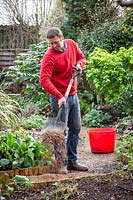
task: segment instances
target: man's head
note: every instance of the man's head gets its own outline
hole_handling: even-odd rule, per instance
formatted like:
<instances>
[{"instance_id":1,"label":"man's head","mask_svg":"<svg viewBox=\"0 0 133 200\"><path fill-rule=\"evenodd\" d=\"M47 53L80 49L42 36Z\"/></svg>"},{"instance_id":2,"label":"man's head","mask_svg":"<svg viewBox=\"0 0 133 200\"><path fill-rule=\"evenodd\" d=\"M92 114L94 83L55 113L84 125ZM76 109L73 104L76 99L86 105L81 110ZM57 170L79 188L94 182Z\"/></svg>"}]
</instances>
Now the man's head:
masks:
<instances>
[{"instance_id":1,"label":"man's head","mask_svg":"<svg viewBox=\"0 0 133 200\"><path fill-rule=\"evenodd\" d=\"M47 32L47 38L52 48L57 51L61 51L62 47L63 49L64 42L63 41L64 37L62 31L57 27L51 27L53 28L49 28Z\"/></svg>"},{"instance_id":2,"label":"man's head","mask_svg":"<svg viewBox=\"0 0 133 200\"><path fill-rule=\"evenodd\" d=\"M57 27L51 27L53 28L49 28L47 32L47 39L50 39L56 36L60 38L63 37L63 34L61 30Z\"/></svg>"}]
</instances>

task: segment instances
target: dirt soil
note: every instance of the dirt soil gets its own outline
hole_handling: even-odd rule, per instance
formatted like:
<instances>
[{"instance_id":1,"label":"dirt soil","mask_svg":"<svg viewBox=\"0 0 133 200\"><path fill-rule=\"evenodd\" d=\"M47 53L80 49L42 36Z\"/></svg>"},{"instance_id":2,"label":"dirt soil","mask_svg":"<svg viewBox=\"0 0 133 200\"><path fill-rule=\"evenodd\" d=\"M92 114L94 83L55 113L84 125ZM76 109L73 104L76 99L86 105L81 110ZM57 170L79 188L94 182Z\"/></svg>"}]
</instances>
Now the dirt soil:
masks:
<instances>
[{"instance_id":1,"label":"dirt soil","mask_svg":"<svg viewBox=\"0 0 133 200\"><path fill-rule=\"evenodd\" d=\"M32 176L28 178L34 183L34 188L30 187L31 188L25 187L20 187L17 191L17 188L11 195L4 195L6 200L61 200L65 199L76 200L133 200L133 176L132 172L125 172L121 171L120 166L116 162L116 152L112 153L104 154L95 154L91 152L89 141L87 133L87 128L82 126L78 148L78 158L79 162L88 166L88 172L83 172L69 171L69 173L64 175L56 174L45 174L37 176Z\"/></svg>"}]
</instances>

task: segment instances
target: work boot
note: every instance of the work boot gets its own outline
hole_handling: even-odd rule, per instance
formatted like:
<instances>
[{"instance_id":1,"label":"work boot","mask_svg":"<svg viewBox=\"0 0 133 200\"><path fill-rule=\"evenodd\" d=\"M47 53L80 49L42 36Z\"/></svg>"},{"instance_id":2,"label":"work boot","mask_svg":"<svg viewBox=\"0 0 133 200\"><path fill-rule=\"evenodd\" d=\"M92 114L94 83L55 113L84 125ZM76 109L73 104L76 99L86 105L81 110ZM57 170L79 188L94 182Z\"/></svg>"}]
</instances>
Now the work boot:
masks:
<instances>
[{"instance_id":1,"label":"work boot","mask_svg":"<svg viewBox=\"0 0 133 200\"><path fill-rule=\"evenodd\" d=\"M82 171L88 171L88 167L86 166L84 166L76 162L77 163L68 163L67 168L67 170L71 170Z\"/></svg>"},{"instance_id":2,"label":"work boot","mask_svg":"<svg viewBox=\"0 0 133 200\"><path fill-rule=\"evenodd\" d=\"M67 174L68 172L67 168L68 167L65 166L61 167L59 170L58 168L58 173L61 174Z\"/></svg>"}]
</instances>

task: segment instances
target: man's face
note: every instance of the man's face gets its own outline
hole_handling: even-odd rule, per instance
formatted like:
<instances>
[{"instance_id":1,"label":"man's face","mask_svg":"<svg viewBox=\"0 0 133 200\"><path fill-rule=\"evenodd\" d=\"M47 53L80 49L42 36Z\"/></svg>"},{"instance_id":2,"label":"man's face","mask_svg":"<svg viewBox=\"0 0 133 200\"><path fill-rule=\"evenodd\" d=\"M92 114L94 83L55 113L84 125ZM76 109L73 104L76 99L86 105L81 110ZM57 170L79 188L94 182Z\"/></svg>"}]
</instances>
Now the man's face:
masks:
<instances>
[{"instance_id":1,"label":"man's face","mask_svg":"<svg viewBox=\"0 0 133 200\"><path fill-rule=\"evenodd\" d=\"M49 38L48 40L50 45L52 49L57 50L55 51L60 51L63 47L63 37L60 37L56 36L52 38Z\"/></svg>"}]
</instances>

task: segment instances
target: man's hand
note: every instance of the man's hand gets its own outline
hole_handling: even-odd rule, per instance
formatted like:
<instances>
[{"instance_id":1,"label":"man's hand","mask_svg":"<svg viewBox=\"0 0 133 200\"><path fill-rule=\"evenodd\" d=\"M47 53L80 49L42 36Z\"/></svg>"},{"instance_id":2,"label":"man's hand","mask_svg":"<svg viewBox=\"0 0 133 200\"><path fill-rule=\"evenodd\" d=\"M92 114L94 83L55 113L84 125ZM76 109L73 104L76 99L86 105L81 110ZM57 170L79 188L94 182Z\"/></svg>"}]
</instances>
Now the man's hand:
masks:
<instances>
[{"instance_id":1,"label":"man's hand","mask_svg":"<svg viewBox=\"0 0 133 200\"><path fill-rule=\"evenodd\" d=\"M62 105L66 106L66 101L65 97L62 97L62 98L58 100L58 103L59 109Z\"/></svg>"},{"instance_id":2,"label":"man's hand","mask_svg":"<svg viewBox=\"0 0 133 200\"><path fill-rule=\"evenodd\" d=\"M81 75L83 70L82 67L79 65L81 64L77 64L76 66L77 70L77 72L78 70Z\"/></svg>"}]
</instances>

